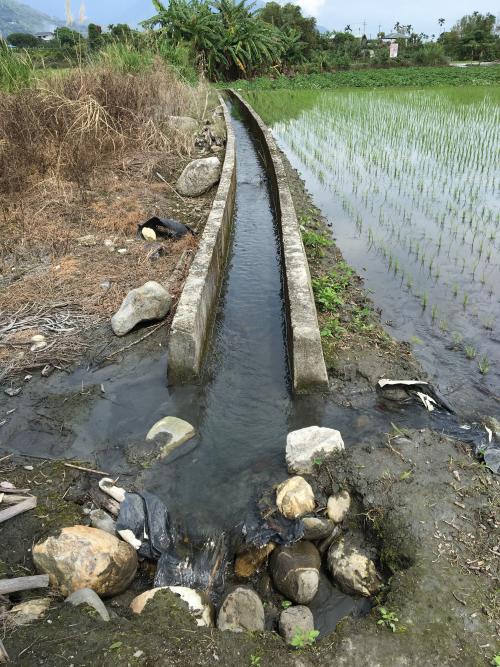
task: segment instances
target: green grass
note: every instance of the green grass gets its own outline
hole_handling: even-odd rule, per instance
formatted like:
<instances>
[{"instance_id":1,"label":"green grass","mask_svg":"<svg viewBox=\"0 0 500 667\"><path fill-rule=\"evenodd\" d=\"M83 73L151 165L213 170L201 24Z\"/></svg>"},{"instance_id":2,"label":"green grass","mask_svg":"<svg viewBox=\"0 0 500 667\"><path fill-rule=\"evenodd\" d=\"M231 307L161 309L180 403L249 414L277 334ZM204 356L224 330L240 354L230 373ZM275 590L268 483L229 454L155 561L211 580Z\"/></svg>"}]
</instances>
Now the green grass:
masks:
<instances>
[{"instance_id":1,"label":"green grass","mask_svg":"<svg viewBox=\"0 0 500 667\"><path fill-rule=\"evenodd\" d=\"M261 89L265 90L280 89L328 89L337 88L378 87L451 86L500 85L500 66L458 68L445 66L443 67L417 67L381 69L354 70L305 75L298 75L292 78L281 76L273 79L268 77L261 77L251 80L240 80L233 83L232 87L239 89Z\"/></svg>"}]
</instances>

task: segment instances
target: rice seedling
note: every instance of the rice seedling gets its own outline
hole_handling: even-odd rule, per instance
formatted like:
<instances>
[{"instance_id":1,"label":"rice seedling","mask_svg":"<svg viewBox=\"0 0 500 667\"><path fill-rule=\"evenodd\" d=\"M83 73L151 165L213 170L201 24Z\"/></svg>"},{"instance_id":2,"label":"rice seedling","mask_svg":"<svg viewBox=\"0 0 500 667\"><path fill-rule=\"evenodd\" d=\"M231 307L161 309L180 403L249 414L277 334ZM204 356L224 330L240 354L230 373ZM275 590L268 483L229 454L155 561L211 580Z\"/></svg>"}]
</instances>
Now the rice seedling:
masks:
<instances>
[{"instance_id":1,"label":"rice seedling","mask_svg":"<svg viewBox=\"0 0 500 667\"><path fill-rule=\"evenodd\" d=\"M470 345L466 345L464 349L467 359L472 360L476 357L476 350L474 346Z\"/></svg>"},{"instance_id":2,"label":"rice seedling","mask_svg":"<svg viewBox=\"0 0 500 667\"><path fill-rule=\"evenodd\" d=\"M352 230L356 228L360 238L354 240L354 252L377 299L378 290L385 297L394 294L394 304L401 303L399 296L401 289L414 296L413 308L408 308L408 317L419 320L421 309L430 309L428 325L438 323L442 332L467 326L467 334L487 341L500 335L496 319L488 330L483 323L489 322L492 300L500 298L500 265L496 261L499 251L500 214L498 208L497 148L500 143L500 92L493 88L486 90L418 90L294 91L293 104L289 92L253 92L251 101L264 118L273 123L273 130L286 152L293 154L306 173L315 175L315 187L328 194L325 212L335 224L341 248L343 238L353 240ZM385 280L379 279L382 265L387 271ZM325 183L320 182L320 172L324 173ZM370 284L370 275L375 276L375 284ZM494 336L486 336L485 330L494 332Z\"/></svg>"},{"instance_id":3,"label":"rice seedling","mask_svg":"<svg viewBox=\"0 0 500 667\"><path fill-rule=\"evenodd\" d=\"M489 372L490 368L490 364L488 358L484 355L478 362L478 368L480 373L484 375L485 375Z\"/></svg>"}]
</instances>

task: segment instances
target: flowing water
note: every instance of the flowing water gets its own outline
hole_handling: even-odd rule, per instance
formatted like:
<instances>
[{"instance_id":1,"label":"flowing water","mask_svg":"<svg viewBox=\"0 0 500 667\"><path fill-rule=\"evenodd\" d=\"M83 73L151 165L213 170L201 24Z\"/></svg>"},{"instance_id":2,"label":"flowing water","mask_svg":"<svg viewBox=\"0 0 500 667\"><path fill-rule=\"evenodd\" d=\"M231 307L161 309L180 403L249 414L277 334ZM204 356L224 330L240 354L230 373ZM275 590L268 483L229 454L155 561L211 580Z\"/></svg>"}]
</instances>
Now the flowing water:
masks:
<instances>
[{"instance_id":1,"label":"flowing water","mask_svg":"<svg viewBox=\"0 0 500 667\"><path fill-rule=\"evenodd\" d=\"M500 261L500 217L499 206L500 180L500 97L497 89L473 89L354 91L319 92L309 91L248 92L247 98L271 126L278 143L301 174L321 211L327 216L344 257L366 280L392 336L412 341L415 352L452 402L467 411L498 412L500 377Z\"/></svg>"}]
</instances>

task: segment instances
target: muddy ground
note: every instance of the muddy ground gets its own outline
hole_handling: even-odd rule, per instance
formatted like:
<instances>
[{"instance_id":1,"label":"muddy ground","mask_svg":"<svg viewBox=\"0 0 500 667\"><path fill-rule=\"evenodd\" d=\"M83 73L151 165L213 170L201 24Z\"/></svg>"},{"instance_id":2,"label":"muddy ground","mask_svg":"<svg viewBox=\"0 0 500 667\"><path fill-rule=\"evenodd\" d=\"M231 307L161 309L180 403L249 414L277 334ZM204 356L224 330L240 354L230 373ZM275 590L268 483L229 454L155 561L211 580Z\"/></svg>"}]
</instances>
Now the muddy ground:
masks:
<instances>
[{"instance_id":1,"label":"muddy ground","mask_svg":"<svg viewBox=\"0 0 500 667\"><path fill-rule=\"evenodd\" d=\"M310 648L297 651L286 647L276 633L235 634L197 628L182 604L167 594L154 601L142 617L133 616L127 607L133 596L152 585L152 570L144 561L137 579L127 593L105 602L113 617L108 625L83 608L72 609L55 595L46 617L30 626L14 629L7 625L3 640L14 665L76 665L197 665L218 664L230 667L242 665L388 665L487 665L498 652L500 624L499 573L499 481L483 466L477 463L463 444L430 431L395 432L370 439L336 459L323 462L314 476L309 478L319 498L347 487L355 499L346 532L362 531L377 553L377 566L385 576L386 584L367 617L343 620L333 635L325 637ZM95 499L96 477L66 468L60 463L32 461L33 472L3 460L1 477L31 490L40 498L38 508L1 525L2 554L0 566L3 577L33 573L30 549L33 543L56 531L58 527L88 521L82 509ZM395 632L381 623L381 606L396 616ZM10 596L13 602L44 596L44 590ZM267 617L278 615L273 596L265 599Z\"/></svg>"}]
</instances>

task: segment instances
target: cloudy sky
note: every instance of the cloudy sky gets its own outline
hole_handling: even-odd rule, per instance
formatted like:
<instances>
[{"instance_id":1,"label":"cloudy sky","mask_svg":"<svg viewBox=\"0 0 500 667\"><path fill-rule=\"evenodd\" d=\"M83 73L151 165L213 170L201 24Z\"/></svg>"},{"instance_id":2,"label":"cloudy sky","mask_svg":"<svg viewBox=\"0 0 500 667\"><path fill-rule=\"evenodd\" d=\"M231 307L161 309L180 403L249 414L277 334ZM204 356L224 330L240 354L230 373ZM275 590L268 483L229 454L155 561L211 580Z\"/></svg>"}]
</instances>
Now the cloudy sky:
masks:
<instances>
[{"instance_id":1,"label":"cloudy sky","mask_svg":"<svg viewBox=\"0 0 500 667\"><path fill-rule=\"evenodd\" d=\"M397 0L355 0L351 2L328 0L296 0L307 14L316 16L319 24L327 28L341 30L349 23L356 35L363 31L366 24L366 33L374 35L378 32L380 26L383 31L391 31L396 21L405 24L411 24L417 32L436 33L439 29L437 21L441 17L446 19L446 26L450 26L460 17L475 10L500 14L500 0ZM154 14L150 0L85 0L85 7L88 20L104 25L121 22L135 23ZM22 0L27 4L55 16L65 17L65 0ZM81 0L71 0L73 15L78 16Z\"/></svg>"}]
</instances>

